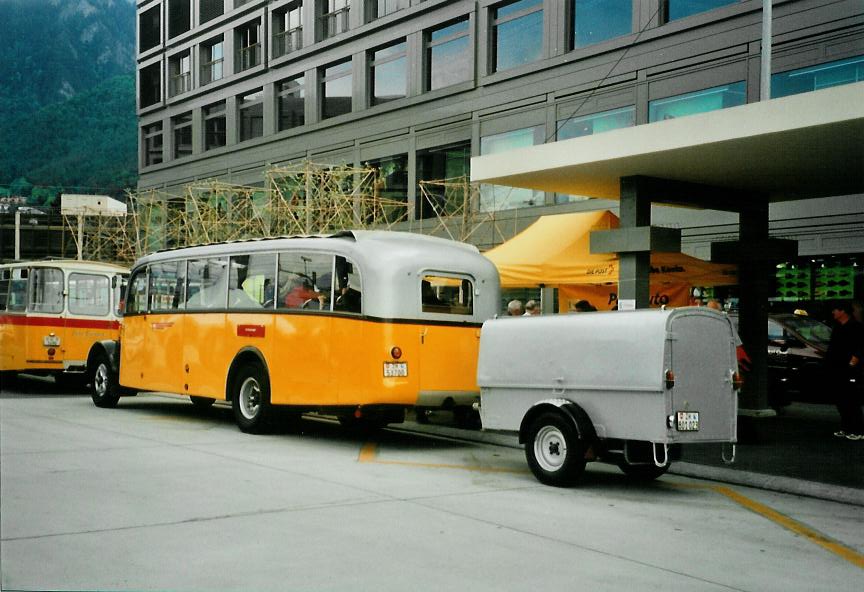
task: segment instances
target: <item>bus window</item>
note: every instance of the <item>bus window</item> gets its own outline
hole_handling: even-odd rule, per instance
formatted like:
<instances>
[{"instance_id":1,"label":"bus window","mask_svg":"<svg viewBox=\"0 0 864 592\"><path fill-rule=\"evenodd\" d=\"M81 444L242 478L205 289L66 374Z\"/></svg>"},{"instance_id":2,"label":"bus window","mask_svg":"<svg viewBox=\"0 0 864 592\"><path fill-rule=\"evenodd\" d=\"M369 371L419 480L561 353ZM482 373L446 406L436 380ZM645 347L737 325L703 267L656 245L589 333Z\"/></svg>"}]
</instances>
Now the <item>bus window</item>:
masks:
<instances>
[{"instance_id":1,"label":"bus window","mask_svg":"<svg viewBox=\"0 0 864 592\"><path fill-rule=\"evenodd\" d=\"M26 310L27 304L28 269L24 268L12 269L12 275L10 281L6 309L9 311L22 311Z\"/></svg>"},{"instance_id":2,"label":"bus window","mask_svg":"<svg viewBox=\"0 0 864 592\"><path fill-rule=\"evenodd\" d=\"M11 269L2 269L0 272L0 311L5 311L7 302L10 285L11 275Z\"/></svg>"},{"instance_id":3,"label":"bus window","mask_svg":"<svg viewBox=\"0 0 864 592\"><path fill-rule=\"evenodd\" d=\"M111 305L109 278L103 275L72 273L69 279L69 312L75 314L97 316L105 316L109 314Z\"/></svg>"},{"instance_id":4,"label":"bus window","mask_svg":"<svg viewBox=\"0 0 864 592\"><path fill-rule=\"evenodd\" d=\"M128 276L124 275L120 275L112 277L112 284L115 296L114 298L115 304L115 311L118 316L122 316L126 311L125 302L124 300L128 283Z\"/></svg>"},{"instance_id":5,"label":"bus window","mask_svg":"<svg viewBox=\"0 0 864 592\"><path fill-rule=\"evenodd\" d=\"M63 271L56 268L33 268L32 273L30 310L43 313L61 313L63 309Z\"/></svg>"},{"instance_id":6,"label":"bus window","mask_svg":"<svg viewBox=\"0 0 864 592\"><path fill-rule=\"evenodd\" d=\"M151 264L149 268L149 310L152 312L176 310L184 306L183 292L185 280L185 261L170 261L168 262Z\"/></svg>"},{"instance_id":7,"label":"bus window","mask_svg":"<svg viewBox=\"0 0 864 592\"><path fill-rule=\"evenodd\" d=\"M221 258L193 259L187 262L186 308L192 310L225 309L227 304L228 266L228 257L219 257Z\"/></svg>"},{"instance_id":8,"label":"bus window","mask_svg":"<svg viewBox=\"0 0 864 592\"><path fill-rule=\"evenodd\" d=\"M229 278L229 300L228 305L230 309L255 309L268 308L272 310L274 303L275 278L277 257L275 253L263 254L231 256L231 272Z\"/></svg>"},{"instance_id":9,"label":"bus window","mask_svg":"<svg viewBox=\"0 0 864 592\"><path fill-rule=\"evenodd\" d=\"M332 275L333 255L293 252L283 252L279 255L277 308L285 309L331 310Z\"/></svg>"},{"instance_id":10,"label":"bus window","mask_svg":"<svg viewBox=\"0 0 864 592\"><path fill-rule=\"evenodd\" d=\"M362 284L359 272L353 264L342 256L335 257L335 269L337 280L337 287L338 295L334 306L334 310L345 312L360 313L361 309Z\"/></svg>"},{"instance_id":11,"label":"bus window","mask_svg":"<svg viewBox=\"0 0 864 592\"><path fill-rule=\"evenodd\" d=\"M428 313L435 313L465 315L473 315L473 284L470 279L435 275L424 275L421 280L421 297L422 311Z\"/></svg>"},{"instance_id":12,"label":"bus window","mask_svg":"<svg viewBox=\"0 0 864 592\"><path fill-rule=\"evenodd\" d=\"M147 313L147 278L146 267L138 270L131 280L128 291L125 314Z\"/></svg>"}]
</instances>

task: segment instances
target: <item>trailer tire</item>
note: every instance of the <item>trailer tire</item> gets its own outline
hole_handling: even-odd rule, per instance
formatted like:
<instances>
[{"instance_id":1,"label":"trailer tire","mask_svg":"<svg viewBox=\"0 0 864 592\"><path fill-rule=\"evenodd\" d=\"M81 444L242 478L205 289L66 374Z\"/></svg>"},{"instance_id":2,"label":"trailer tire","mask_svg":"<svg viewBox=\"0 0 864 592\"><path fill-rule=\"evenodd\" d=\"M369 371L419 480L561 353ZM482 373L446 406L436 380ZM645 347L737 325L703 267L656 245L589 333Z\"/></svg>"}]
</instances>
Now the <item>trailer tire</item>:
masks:
<instances>
[{"instance_id":1,"label":"trailer tire","mask_svg":"<svg viewBox=\"0 0 864 592\"><path fill-rule=\"evenodd\" d=\"M638 482L649 482L658 478L667 472L671 464L668 461L666 465L659 467L654 464L631 464L622 458L618 462L618 466L621 470L631 481Z\"/></svg>"},{"instance_id":2,"label":"trailer tire","mask_svg":"<svg viewBox=\"0 0 864 592\"><path fill-rule=\"evenodd\" d=\"M532 472L538 480L544 484L561 487L571 485L581 477L585 469L585 446L571 420L560 413L550 411L542 413L533 420L528 429L525 450L527 462Z\"/></svg>"},{"instance_id":3,"label":"trailer tire","mask_svg":"<svg viewBox=\"0 0 864 592\"><path fill-rule=\"evenodd\" d=\"M104 352L100 352L96 354L94 361L91 382L92 386L91 393L92 402L98 407L103 408L111 408L116 407L120 397L120 390L118 382L118 377L111 364L108 354Z\"/></svg>"}]
</instances>

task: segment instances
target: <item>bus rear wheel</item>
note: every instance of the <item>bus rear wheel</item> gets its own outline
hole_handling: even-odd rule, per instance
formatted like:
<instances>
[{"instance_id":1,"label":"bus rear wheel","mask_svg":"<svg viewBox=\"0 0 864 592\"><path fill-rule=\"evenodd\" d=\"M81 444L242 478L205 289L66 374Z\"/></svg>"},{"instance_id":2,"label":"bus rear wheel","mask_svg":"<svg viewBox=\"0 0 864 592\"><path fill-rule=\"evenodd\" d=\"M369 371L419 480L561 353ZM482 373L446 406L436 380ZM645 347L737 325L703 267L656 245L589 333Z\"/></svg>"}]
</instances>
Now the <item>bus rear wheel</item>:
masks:
<instances>
[{"instance_id":1,"label":"bus rear wheel","mask_svg":"<svg viewBox=\"0 0 864 592\"><path fill-rule=\"evenodd\" d=\"M269 378L260 364L250 363L240 368L233 380L231 397L234 416L237 424L241 431L248 433L262 433L269 427L272 411L270 404L270 389Z\"/></svg>"},{"instance_id":2,"label":"bus rear wheel","mask_svg":"<svg viewBox=\"0 0 864 592\"><path fill-rule=\"evenodd\" d=\"M91 397L96 406L102 408L115 408L119 400L119 390L118 377L112 368L108 357L105 353L101 353L97 357L93 366Z\"/></svg>"}]
</instances>

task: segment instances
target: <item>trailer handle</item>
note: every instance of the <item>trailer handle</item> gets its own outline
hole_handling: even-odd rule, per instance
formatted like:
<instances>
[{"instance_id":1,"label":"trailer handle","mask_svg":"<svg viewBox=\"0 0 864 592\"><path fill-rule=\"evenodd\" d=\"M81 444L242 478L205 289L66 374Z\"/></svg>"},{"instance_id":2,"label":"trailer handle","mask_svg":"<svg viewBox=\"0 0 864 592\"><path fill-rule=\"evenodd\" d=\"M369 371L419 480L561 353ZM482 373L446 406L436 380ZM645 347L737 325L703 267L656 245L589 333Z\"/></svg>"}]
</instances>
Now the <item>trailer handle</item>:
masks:
<instances>
[{"instance_id":1,"label":"trailer handle","mask_svg":"<svg viewBox=\"0 0 864 592\"><path fill-rule=\"evenodd\" d=\"M659 462L657 455L657 443L652 443L652 449L654 464L658 467L664 467L668 464L669 460L668 444L662 443L663 457L663 462Z\"/></svg>"},{"instance_id":2,"label":"trailer handle","mask_svg":"<svg viewBox=\"0 0 864 592\"><path fill-rule=\"evenodd\" d=\"M736 443L723 443L721 450L721 458L724 464L730 464L734 463L736 456ZM731 457L727 459L726 452L726 448L727 444L731 444Z\"/></svg>"}]
</instances>

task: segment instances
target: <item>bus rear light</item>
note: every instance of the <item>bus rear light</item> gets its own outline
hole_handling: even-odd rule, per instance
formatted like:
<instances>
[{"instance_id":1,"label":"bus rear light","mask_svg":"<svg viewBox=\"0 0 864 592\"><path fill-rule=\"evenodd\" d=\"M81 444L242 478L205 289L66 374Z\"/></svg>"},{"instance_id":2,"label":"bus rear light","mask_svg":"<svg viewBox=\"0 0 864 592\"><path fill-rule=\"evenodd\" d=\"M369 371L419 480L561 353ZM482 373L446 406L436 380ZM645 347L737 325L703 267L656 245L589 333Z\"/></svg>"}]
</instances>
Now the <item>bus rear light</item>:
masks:
<instances>
[{"instance_id":1,"label":"bus rear light","mask_svg":"<svg viewBox=\"0 0 864 592\"><path fill-rule=\"evenodd\" d=\"M665 388L670 389L674 387L675 383L675 373L671 370L667 370L665 374Z\"/></svg>"},{"instance_id":2,"label":"bus rear light","mask_svg":"<svg viewBox=\"0 0 864 592\"><path fill-rule=\"evenodd\" d=\"M393 359L397 360L401 358L402 356L402 351L400 347L396 346L395 346L390 350L390 354Z\"/></svg>"}]
</instances>

